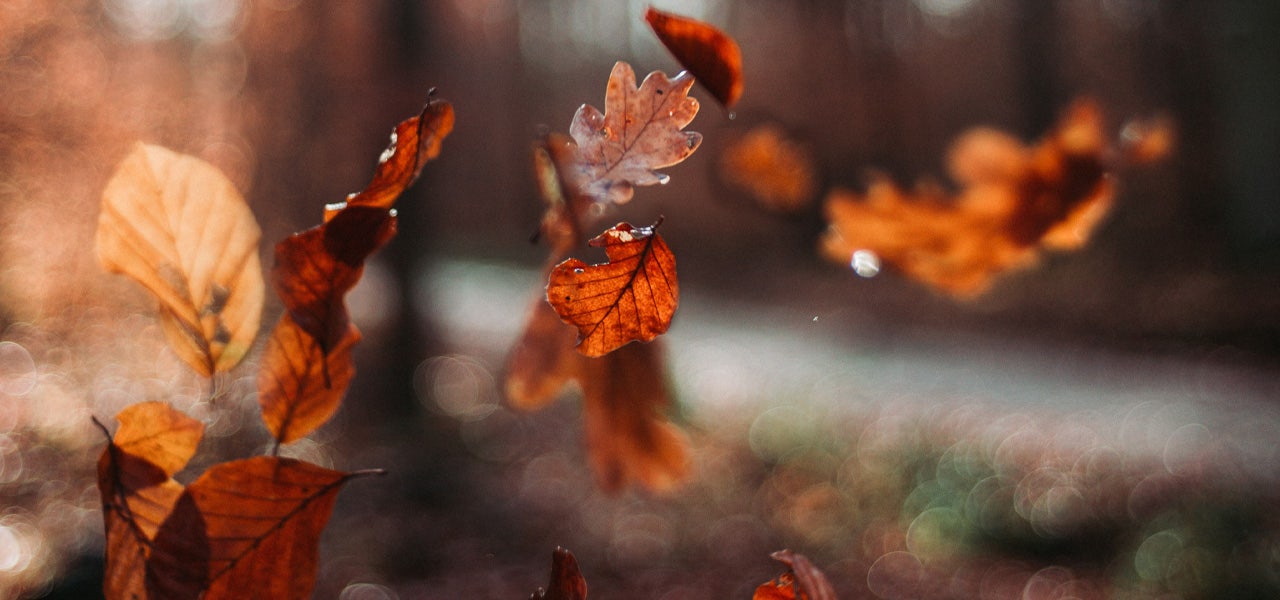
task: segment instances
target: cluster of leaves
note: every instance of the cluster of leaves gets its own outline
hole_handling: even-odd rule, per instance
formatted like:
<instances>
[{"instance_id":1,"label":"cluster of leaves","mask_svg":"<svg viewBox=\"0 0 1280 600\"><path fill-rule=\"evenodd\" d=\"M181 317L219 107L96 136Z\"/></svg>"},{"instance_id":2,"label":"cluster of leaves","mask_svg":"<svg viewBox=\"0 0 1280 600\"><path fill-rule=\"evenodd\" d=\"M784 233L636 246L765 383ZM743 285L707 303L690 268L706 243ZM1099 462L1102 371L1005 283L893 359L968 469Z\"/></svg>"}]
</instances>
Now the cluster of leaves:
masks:
<instances>
[{"instance_id":1,"label":"cluster of leaves","mask_svg":"<svg viewBox=\"0 0 1280 600\"><path fill-rule=\"evenodd\" d=\"M820 243L822 253L831 260L858 268L863 257L875 257L937 290L963 299L986 292L999 275L1036 264L1043 250L1074 250L1082 247L1113 204L1116 186L1112 172L1125 165L1157 160L1169 150L1171 133L1168 124L1155 120L1126 127L1119 143L1109 143L1103 129L1103 118L1097 101L1082 98L1067 108L1057 126L1036 145L1028 148L1015 138L997 130L978 128L965 133L954 143L948 158L951 176L962 188L953 196L937 184L922 182L912 191L902 190L884 175L874 175L865 195L838 188L830 192L824 205L829 226Z\"/></svg>"},{"instance_id":2,"label":"cluster of leaves","mask_svg":"<svg viewBox=\"0 0 1280 600\"><path fill-rule=\"evenodd\" d=\"M515 407L536 410L556 398L569 383L577 383L583 392L588 451L600 486L614 491L633 481L653 490L671 490L687 476L688 454L686 438L662 415L672 398L664 379L661 347L651 342L668 329L678 304L679 291L674 254L657 231L662 218L643 228L620 222L585 243L604 249L609 262L593 265L570 257L608 207L630 201L635 187L667 182L668 177L655 170L682 162L701 145L701 134L683 131L699 111L699 101L687 95L696 80L686 71L670 79L663 72L653 71L637 86L633 67L619 60L608 77L603 114L590 104L581 106L571 121L569 136L550 132L533 146L533 160L545 209L539 235L550 245L545 295L535 300L526 325L510 356L506 385L507 396ZM649 8L645 18L663 42L691 71L708 74L707 87L728 108L742 93L740 52L733 39L706 23Z\"/></svg>"},{"instance_id":3,"label":"cluster of leaves","mask_svg":"<svg viewBox=\"0 0 1280 600\"><path fill-rule=\"evenodd\" d=\"M258 395L264 423L276 442L272 455L215 464L187 487L172 478L195 454L204 425L162 402L135 403L116 415L120 425L114 437L100 424L109 441L97 468L107 540L104 592L108 598L308 598L315 581L318 541L342 485L352 478L381 471L340 472L277 455L280 446L302 438L327 421L337 409L354 373L351 350L360 337L345 308L344 295L358 283L365 260L395 234L394 201L416 180L424 164L439 154L442 142L454 125L453 108L446 102L431 99L420 114L398 124L367 188L326 209L323 225L288 237L276 246L272 282L286 309L274 328L258 369ZM97 237L98 254L105 269L135 278L158 299L163 327L176 353L199 373L209 378L234 368L246 354L259 330L265 285L257 253L260 230L246 204L227 179L211 164L155 146L139 144L120 164L105 189Z\"/></svg>"},{"instance_id":4,"label":"cluster of leaves","mask_svg":"<svg viewBox=\"0 0 1280 600\"><path fill-rule=\"evenodd\" d=\"M772 554L773 558L787 565L788 569L777 577L758 586L753 595L752 600L835 600L836 596L833 588L823 572L803 555L789 550L781 550ZM588 587L574 554L563 548L558 548L553 552L550 579L547 588L540 587L530 596L530 600L586 600Z\"/></svg>"}]
</instances>

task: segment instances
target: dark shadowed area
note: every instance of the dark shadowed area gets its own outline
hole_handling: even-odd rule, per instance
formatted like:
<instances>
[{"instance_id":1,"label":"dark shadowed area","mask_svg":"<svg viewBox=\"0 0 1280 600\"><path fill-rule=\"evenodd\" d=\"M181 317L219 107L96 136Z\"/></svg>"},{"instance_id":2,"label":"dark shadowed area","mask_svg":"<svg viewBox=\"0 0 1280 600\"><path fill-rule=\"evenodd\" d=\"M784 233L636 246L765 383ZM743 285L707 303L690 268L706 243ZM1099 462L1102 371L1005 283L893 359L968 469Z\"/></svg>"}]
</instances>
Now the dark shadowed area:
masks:
<instances>
[{"instance_id":1,"label":"dark shadowed area","mask_svg":"<svg viewBox=\"0 0 1280 600\"><path fill-rule=\"evenodd\" d=\"M269 270L275 241L322 222L324 208L365 187L392 128L421 109L433 88L456 109L456 127L416 184L397 201L398 235L371 259L348 304L364 337L355 350L357 372L337 417L281 453L341 471L382 468L388 475L347 482L321 540L316 599L523 598L547 583L553 550L572 549L593 598L742 599L786 569L769 556L784 547L810 558L844 599L1280 598L1280 199L1280 10L1268 1L1181 2L1148 0L669 0L655 6L716 24L742 45L745 91L731 114L695 85L702 109L687 129L704 136L698 151L603 220L648 225L662 214L661 233L680 269L680 304L663 345L676 422L692 447L688 479L671 491L600 490L584 442L584 401L575 389L540 411L517 410L504 396L505 364L532 302L543 291L546 248L529 242L543 215L529 150L544 128L565 132L579 104L601 106L611 67L621 59L643 73L681 70L643 20L647 1L485 0L310 2L295 0L10 0L0 4L0 598L100 598L105 539L95 467L106 441L98 427L135 402L163 400L206 424L198 454L176 479L189 484L211 464L270 452L273 440L258 416L255 379L265 333L242 365L209 381L194 374L167 345L154 300L132 281L102 271L93 246L103 186L137 140L199 157L219 167L246 198L262 230L262 261ZM1171 125L1171 150L1108 172L1112 206L1073 249L1057 244L968 298L948 294L865 251L838 265L820 253L829 193L869 194L876 181L950 198L963 192L948 155L954 141L980 125L1034 146L1078 97L1095 100L1107 139L1124 141L1128 119L1161 116ZM743 173L764 161L790 176L756 185ZM262 323L274 323L284 308L270 293Z\"/></svg>"}]
</instances>

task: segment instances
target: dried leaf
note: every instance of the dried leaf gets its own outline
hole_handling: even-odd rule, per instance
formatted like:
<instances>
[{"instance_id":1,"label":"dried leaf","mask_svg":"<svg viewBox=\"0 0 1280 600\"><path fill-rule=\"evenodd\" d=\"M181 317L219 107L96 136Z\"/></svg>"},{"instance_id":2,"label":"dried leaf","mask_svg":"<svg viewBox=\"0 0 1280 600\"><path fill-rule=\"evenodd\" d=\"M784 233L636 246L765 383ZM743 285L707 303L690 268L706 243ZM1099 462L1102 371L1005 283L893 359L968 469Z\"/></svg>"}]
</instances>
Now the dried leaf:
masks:
<instances>
[{"instance_id":1,"label":"dried leaf","mask_svg":"<svg viewBox=\"0 0 1280 600\"><path fill-rule=\"evenodd\" d=\"M258 457L215 465L187 488L156 537L152 557L148 564L147 581L151 598L198 597L188 593L191 589L206 590L201 598L309 599L315 581L319 537L330 516L339 489L353 474L339 472L291 459L271 457Z\"/></svg>"},{"instance_id":2,"label":"dried leaf","mask_svg":"<svg viewBox=\"0 0 1280 600\"><path fill-rule=\"evenodd\" d=\"M508 362L505 388L507 397L514 406L526 410L537 410L556 398L568 383L578 377L585 357L574 350L576 343L575 328L566 325L548 303L544 295L535 299L529 313L524 330L514 347Z\"/></svg>"},{"instance_id":3,"label":"dried leaf","mask_svg":"<svg viewBox=\"0 0 1280 600\"><path fill-rule=\"evenodd\" d=\"M229 180L211 164L154 145L138 144L120 164L104 190L96 240L98 256L106 270L126 274L147 288L160 301L162 324L172 346L182 359L204 376L233 368L250 348L259 326L264 295L264 285L258 253L260 230L248 207Z\"/></svg>"},{"instance_id":4,"label":"dried leaf","mask_svg":"<svg viewBox=\"0 0 1280 600\"><path fill-rule=\"evenodd\" d=\"M699 102L687 95L694 81L692 77L683 73L672 79L657 71L650 73L637 89L634 71L627 63L619 61L614 66L607 84L604 115L587 103L581 106L572 120L570 134L578 145L578 169L573 178L576 188L601 203L623 204L633 196L634 187L666 182L667 177L653 170L681 162L695 151L702 141L701 133L681 131L697 114Z\"/></svg>"},{"instance_id":5,"label":"dried leaf","mask_svg":"<svg viewBox=\"0 0 1280 600\"><path fill-rule=\"evenodd\" d=\"M590 245L605 248L609 263L589 265L578 259L567 259L551 270L546 297L563 321L577 327L579 331L578 349L583 355L595 357L602 356L632 341L650 341L667 330L678 303L678 285L673 254L656 231L659 221L652 226L637 228L622 222L591 240Z\"/></svg>"},{"instance_id":6,"label":"dried leaf","mask_svg":"<svg viewBox=\"0 0 1280 600\"><path fill-rule=\"evenodd\" d=\"M771 557L788 565L788 571L771 580L758 586L753 596L753 600L835 600L836 596L833 588L823 573L804 556L787 550L772 553Z\"/></svg>"},{"instance_id":7,"label":"dried leaf","mask_svg":"<svg viewBox=\"0 0 1280 600\"><path fill-rule=\"evenodd\" d=\"M752 129L729 146L720 157L718 172L722 180L730 186L745 191L763 208L780 213L796 213L808 207L812 202L817 186L817 177L814 161L808 149L788 137L780 127L772 124L765 124Z\"/></svg>"},{"instance_id":8,"label":"dried leaf","mask_svg":"<svg viewBox=\"0 0 1280 600\"><path fill-rule=\"evenodd\" d=\"M663 371L660 348L657 344L630 344L599 358L582 358L579 380L583 390L587 448L591 463L602 488L608 491L617 491L633 480L649 489L661 492L672 490L687 478L689 467L688 440L662 413L671 403Z\"/></svg>"},{"instance_id":9,"label":"dried leaf","mask_svg":"<svg viewBox=\"0 0 1280 600\"><path fill-rule=\"evenodd\" d=\"M671 403L658 341L646 344L630 344L599 358L585 357L574 349L574 328L563 323L544 300L535 303L525 330L516 345L508 362L506 386L509 399L516 408L530 410L540 408L553 399L571 382L577 382L583 391L587 452L598 483L604 489L615 492L633 481L655 491L670 491L687 478L689 469L688 440L664 415Z\"/></svg>"},{"instance_id":10,"label":"dried leaf","mask_svg":"<svg viewBox=\"0 0 1280 600\"><path fill-rule=\"evenodd\" d=\"M320 226L290 236L276 245L272 281L273 285L293 320L320 343L323 350L328 351L345 338L350 327L349 315L345 303L345 295L359 282L366 258L387 243L396 233L396 221L393 211L385 208L368 206L349 206Z\"/></svg>"},{"instance_id":11,"label":"dried leaf","mask_svg":"<svg viewBox=\"0 0 1280 600\"><path fill-rule=\"evenodd\" d=\"M979 128L960 136L950 152L949 163L953 178L964 188L953 198L937 187L924 184L907 193L881 175L873 178L864 197L844 190L832 190L825 205L829 226L821 241L822 252L833 260L861 269L874 257L939 290L961 297L971 297L986 291L998 275L1036 264L1043 250L1070 250L1082 247L1110 208L1116 190L1110 172L1117 165L1108 158L1114 154L1103 132L1101 112L1095 102L1084 100L1072 104L1053 131L1036 146L1028 148L1005 133Z\"/></svg>"},{"instance_id":12,"label":"dried leaf","mask_svg":"<svg viewBox=\"0 0 1280 600\"><path fill-rule=\"evenodd\" d=\"M725 108L731 108L738 100L743 92L742 61L740 49L735 40L717 28L705 22L648 7L644 17L660 40L684 67L690 71L712 94Z\"/></svg>"},{"instance_id":13,"label":"dried leaf","mask_svg":"<svg viewBox=\"0 0 1280 600\"><path fill-rule=\"evenodd\" d=\"M550 580L546 589L540 588L530 596L530 600L585 600L587 596L587 584L580 571L575 556L568 550L558 546L553 553Z\"/></svg>"},{"instance_id":14,"label":"dried leaf","mask_svg":"<svg viewBox=\"0 0 1280 600\"><path fill-rule=\"evenodd\" d=\"M116 416L121 426L100 457L98 468L98 485L102 501L106 543L106 560L103 591L108 599L146 597L146 564L151 554L152 541L183 491L183 487L172 479L172 475L183 468L194 453L203 433L203 424L160 402L145 402L129 406Z\"/></svg>"},{"instance_id":15,"label":"dried leaf","mask_svg":"<svg viewBox=\"0 0 1280 600\"><path fill-rule=\"evenodd\" d=\"M454 110L449 102L431 99L426 104L420 114L399 123L392 133L389 144L380 157L373 179L361 192L350 194L344 202L326 206L325 221L329 220L346 206L370 206L390 209L403 192L416 181L424 165L438 156L441 151L443 141L453 129L455 118Z\"/></svg>"},{"instance_id":16,"label":"dried leaf","mask_svg":"<svg viewBox=\"0 0 1280 600\"><path fill-rule=\"evenodd\" d=\"M270 338L258 376L258 398L264 422L278 444L290 443L304 437L329 420L336 411L355 372L352 350L361 337L355 327L349 324L345 335L328 350L286 314L280 320Z\"/></svg>"}]
</instances>

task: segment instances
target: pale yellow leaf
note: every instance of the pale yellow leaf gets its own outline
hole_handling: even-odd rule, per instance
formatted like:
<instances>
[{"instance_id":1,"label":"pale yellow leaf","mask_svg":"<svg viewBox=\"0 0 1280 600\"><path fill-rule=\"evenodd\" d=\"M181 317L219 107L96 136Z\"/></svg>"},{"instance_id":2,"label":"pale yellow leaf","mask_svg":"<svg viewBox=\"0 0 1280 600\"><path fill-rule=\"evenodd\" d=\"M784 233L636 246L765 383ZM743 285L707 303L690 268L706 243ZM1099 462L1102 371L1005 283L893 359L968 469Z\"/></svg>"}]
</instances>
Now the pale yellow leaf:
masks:
<instances>
[{"instance_id":1,"label":"pale yellow leaf","mask_svg":"<svg viewBox=\"0 0 1280 600\"><path fill-rule=\"evenodd\" d=\"M97 253L106 270L131 276L158 298L164 330L178 355L204 376L231 369L244 357L258 331L265 289L258 251L260 229L242 196L217 168L197 158L180 154L155 145L139 144L120 163L104 190L97 234Z\"/></svg>"}]
</instances>

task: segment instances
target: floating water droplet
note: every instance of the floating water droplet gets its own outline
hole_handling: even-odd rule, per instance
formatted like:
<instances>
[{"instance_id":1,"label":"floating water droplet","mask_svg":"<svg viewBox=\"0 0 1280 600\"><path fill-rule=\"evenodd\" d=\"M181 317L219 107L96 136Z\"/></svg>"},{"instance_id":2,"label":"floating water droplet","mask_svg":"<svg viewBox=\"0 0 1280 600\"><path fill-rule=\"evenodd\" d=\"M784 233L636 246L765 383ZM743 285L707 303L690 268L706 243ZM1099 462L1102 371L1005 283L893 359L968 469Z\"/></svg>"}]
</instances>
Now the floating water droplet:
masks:
<instances>
[{"instance_id":1,"label":"floating water droplet","mask_svg":"<svg viewBox=\"0 0 1280 600\"><path fill-rule=\"evenodd\" d=\"M862 277L869 278L876 276L880 270L880 261L877 255L873 252L869 250L858 250L853 253L850 265L857 275Z\"/></svg>"},{"instance_id":2,"label":"floating water droplet","mask_svg":"<svg viewBox=\"0 0 1280 600\"><path fill-rule=\"evenodd\" d=\"M736 119L736 112L734 111L729 111L727 116L729 120L733 120Z\"/></svg>"},{"instance_id":3,"label":"floating water droplet","mask_svg":"<svg viewBox=\"0 0 1280 600\"><path fill-rule=\"evenodd\" d=\"M658 183L663 185L667 184L670 180L670 176L666 174L658 174L657 179L658 177Z\"/></svg>"}]
</instances>

